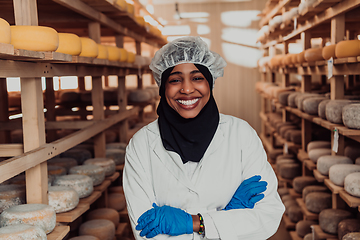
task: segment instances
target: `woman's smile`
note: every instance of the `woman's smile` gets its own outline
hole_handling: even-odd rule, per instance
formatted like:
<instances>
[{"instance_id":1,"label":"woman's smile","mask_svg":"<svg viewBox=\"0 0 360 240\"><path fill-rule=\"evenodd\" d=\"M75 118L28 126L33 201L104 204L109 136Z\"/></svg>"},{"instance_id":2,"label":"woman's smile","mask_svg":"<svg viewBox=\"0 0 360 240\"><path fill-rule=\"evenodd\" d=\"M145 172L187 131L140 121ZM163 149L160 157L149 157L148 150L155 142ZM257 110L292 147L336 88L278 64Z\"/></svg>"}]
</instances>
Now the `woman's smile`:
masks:
<instances>
[{"instance_id":1,"label":"woman's smile","mask_svg":"<svg viewBox=\"0 0 360 240\"><path fill-rule=\"evenodd\" d=\"M196 99L184 100L179 99L176 101L180 103L180 105L183 105L183 107L188 108L192 108L196 106L200 98L194 98Z\"/></svg>"}]
</instances>

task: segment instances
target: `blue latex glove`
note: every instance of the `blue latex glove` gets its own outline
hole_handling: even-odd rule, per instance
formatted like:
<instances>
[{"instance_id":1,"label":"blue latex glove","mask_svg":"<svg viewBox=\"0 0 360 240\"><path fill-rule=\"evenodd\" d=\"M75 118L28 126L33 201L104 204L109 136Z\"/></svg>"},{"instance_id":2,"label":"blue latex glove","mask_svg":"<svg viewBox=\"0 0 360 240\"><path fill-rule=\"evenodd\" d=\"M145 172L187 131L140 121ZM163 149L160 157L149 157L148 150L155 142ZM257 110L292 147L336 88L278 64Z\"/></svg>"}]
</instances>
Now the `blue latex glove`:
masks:
<instances>
[{"instance_id":1,"label":"blue latex glove","mask_svg":"<svg viewBox=\"0 0 360 240\"><path fill-rule=\"evenodd\" d=\"M153 203L153 208L147 211L140 216L137 222L136 230L143 230L140 232L140 236L145 236L148 238L152 238L159 234L166 234L174 236L185 234L193 234L193 225L192 216L181 209L168 206L164 205L165 206L160 207Z\"/></svg>"},{"instance_id":2,"label":"blue latex glove","mask_svg":"<svg viewBox=\"0 0 360 240\"><path fill-rule=\"evenodd\" d=\"M253 208L255 204L259 201L264 198L264 194L261 193L266 190L267 182L265 181L260 181L261 177L262 176L256 175L252 177L243 181L238 188L234 194L232 198L225 208L222 210L240 209L249 208Z\"/></svg>"}]
</instances>

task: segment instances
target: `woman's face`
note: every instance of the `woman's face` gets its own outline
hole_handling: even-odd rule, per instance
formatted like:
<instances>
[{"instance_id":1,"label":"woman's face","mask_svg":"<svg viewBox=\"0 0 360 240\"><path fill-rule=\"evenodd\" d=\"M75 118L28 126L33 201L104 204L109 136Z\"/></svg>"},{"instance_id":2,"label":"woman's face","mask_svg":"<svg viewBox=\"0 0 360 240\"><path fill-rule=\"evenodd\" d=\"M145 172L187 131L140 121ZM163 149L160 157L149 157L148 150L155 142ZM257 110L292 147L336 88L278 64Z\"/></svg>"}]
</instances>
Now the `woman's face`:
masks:
<instances>
[{"instance_id":1,"label":"woman's face","mask_svg":"<svg viewBox=\"0 0 360 240\"><path fill-rule=\"evenodd\" d=\"M209 100L211 91L208 82L202 73L198 70L194 64L190 63L183 63L175 66L171 73L166 82L165 89L165 96L168 104L184 118L192 118L196 117Z\"/></svg>"}]
</instances>

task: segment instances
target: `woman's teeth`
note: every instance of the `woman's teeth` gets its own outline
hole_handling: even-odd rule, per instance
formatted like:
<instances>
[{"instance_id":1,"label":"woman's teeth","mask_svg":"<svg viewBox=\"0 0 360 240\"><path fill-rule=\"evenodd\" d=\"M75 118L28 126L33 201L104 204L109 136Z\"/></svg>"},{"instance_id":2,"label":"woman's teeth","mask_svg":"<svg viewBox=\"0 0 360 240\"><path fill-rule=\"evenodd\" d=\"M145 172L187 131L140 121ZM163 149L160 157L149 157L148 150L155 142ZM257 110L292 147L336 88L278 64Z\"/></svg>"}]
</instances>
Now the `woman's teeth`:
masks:
<instances>
[{"instance_id":1,"label":"woman's teeth","mask_svg":"<svg viewBox=\"0 0 360 240\"><path fill-rule=\"evenodd\" d=\"M190 100L177 100L180 104L187 105L187 106L190 105L194 104L200 99L198 98Z\"/></svg>"}]
</instances>

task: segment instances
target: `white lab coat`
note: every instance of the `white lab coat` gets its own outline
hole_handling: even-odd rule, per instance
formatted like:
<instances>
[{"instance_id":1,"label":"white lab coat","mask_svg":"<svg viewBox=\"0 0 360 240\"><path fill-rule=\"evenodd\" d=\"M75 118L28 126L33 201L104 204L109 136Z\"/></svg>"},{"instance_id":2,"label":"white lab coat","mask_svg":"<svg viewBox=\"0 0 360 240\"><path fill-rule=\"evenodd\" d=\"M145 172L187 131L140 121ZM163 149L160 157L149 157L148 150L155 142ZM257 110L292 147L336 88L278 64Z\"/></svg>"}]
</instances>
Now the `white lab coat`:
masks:
<instances>
[{"instance_id":1,"label":"white lab coat","mask_svg":"<svg viewBox=\"0 0 360 240\"><path fill-rule=\"evenodd\" d=\"M137 219L155 203L160 206L167 205L182 209L193 215L200 213L204 216L205 230L205 237L196 233L177 236L171 236L163 234L158 235L153 239L170 239L174 240L207 239L236 240L240 239L253 240L263 240L268 238L276 232L284 211L284 207L277 192L277 179L270 164L269 164L261 142L256 133L247 122L231 116L220 114L220 122L213 139L190 179L179 155L164 148L161 139L157 120L139 130L130 141L126 150L126 159L123 176L123 185L127 203L127 209L136 240L143 239L135 229ZM220 210L225 207L242 181L256 175L260 175L268 184L264 199L257 203L253 209L240 209L225 211Z\"/></svg>"}]
</instances>

